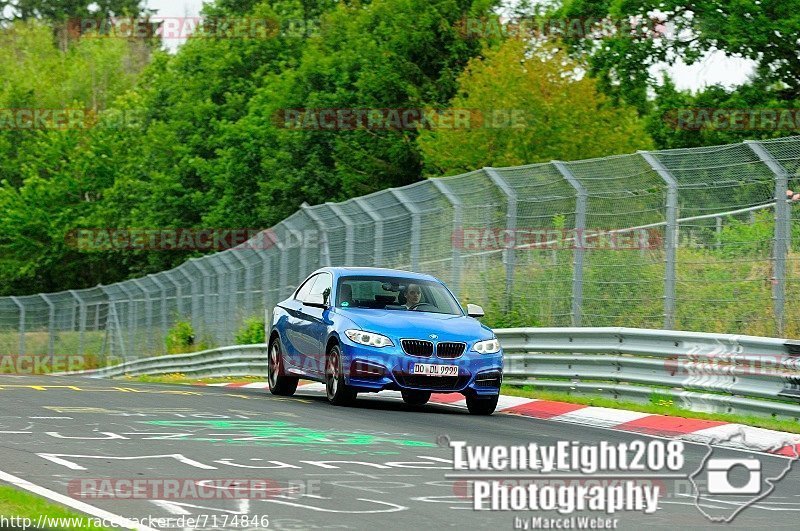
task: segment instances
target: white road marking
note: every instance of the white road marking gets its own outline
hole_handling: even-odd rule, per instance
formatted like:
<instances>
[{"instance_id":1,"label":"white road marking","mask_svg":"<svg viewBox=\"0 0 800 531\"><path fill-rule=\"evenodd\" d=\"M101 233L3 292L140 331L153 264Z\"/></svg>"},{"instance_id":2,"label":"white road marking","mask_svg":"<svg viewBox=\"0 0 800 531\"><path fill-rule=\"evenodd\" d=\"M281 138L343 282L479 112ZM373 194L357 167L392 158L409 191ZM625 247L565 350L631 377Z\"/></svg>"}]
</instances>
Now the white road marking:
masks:
<instances>
[{"instance_id":1,"label":"white road marking","mask_svg":"<svg viewBox=\"0 0 800 531\"><path fill-rule=\"evenodd\" d=\"M153 528L140 524L126 518L98 508L83 502L45 488L13 475L0 471L0 481L4 481L14 486L44 497L53 501L94 517L100 518L112 523L117 527L147 531L158 531Z\"/></svg>"}]
</instances>

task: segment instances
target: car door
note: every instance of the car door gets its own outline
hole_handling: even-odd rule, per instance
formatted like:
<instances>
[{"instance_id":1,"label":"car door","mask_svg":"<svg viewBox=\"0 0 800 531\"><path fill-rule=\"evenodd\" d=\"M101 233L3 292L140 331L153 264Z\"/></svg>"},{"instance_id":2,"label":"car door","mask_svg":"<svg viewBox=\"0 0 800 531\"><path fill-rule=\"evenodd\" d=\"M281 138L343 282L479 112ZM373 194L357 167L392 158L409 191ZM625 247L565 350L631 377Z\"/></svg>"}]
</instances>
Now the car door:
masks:
<instances>
[{"instance_id":1,"label":"car door","mask_svg":"<svg viewBox=\"0 0 800 531\"><path fill-rule=\"evenodd\" d=\"M281 304L287 315L286 319L282 328L283 334L284 354L284 358L288 367L302 367L303 357L302 352L310 348L305 343L305 338L302 333L303 327L305 321L302 317L302 313L303 305L302 301L310 291L319 275L320 274L311 277L305 281L295 293L294 296L288 299Z\"/></svg>"},{"instance_id":2,"label":"car door","mask_svg":"<svg viewBox=\"0 0 800 531\"><path fill-rule=\"evenodd\" d=\"M324 374L325 350L329 320L329 308L321 308L303 304L299 316L300 322L298 326L299 334L303 337L302 342L304 346L301 355L302 368L306 371L320 376ZM332 275L328 273L319 273L307 296L312 297L322 295L326 303L330 303L332 288Z\"/></svg>"}]
</instances>

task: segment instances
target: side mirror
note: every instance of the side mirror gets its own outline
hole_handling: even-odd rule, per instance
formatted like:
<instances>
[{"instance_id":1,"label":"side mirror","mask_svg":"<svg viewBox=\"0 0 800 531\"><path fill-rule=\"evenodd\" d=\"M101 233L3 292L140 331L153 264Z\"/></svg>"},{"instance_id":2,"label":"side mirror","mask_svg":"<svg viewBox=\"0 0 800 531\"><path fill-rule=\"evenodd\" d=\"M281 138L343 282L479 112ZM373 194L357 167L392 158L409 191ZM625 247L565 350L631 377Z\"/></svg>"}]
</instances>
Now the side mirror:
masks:
<instances>
[{"instance_id":1,"label":"side mirror","mask_svg":"<svg viewBox=\"0 0 800 531\"><path fill-rule=\"evenodd\" d=\"M316 294L310 294L302 301L304 305L318 308L327 309L328 305L323 294L318 293Z\"/></svg>"},{"instance_id":2,"label":"side mirror","mask_svg":"<svg viewBox=\"0 0 800 531\"><path fill-rule=\"evenodd\" d=\"M481 306L473 304L467 304L467 312L468 316L473 317L483 317L485 314L483 309Z\"/></svg>"}]
</instances>

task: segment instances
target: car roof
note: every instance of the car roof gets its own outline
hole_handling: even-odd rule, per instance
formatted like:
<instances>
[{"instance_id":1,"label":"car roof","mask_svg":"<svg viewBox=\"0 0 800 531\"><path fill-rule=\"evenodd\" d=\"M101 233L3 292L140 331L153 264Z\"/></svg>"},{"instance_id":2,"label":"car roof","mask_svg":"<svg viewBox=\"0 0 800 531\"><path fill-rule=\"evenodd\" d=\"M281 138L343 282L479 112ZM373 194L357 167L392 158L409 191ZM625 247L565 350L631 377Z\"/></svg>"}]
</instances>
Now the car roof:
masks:
<instances>
[{"instance_id":1,"label":"car roof","mask_svg":"<svg viewBox=\"0 0 800 531\"><path fill-rule=\"evenodd\" d=\"M394 269L370 267L328 267L320 269L319 271L328 271L339 277L344 276L402 276L406 278L422 280L427 280L440 281L433 276L426 274Z\"/></svg>"}]
</instances>

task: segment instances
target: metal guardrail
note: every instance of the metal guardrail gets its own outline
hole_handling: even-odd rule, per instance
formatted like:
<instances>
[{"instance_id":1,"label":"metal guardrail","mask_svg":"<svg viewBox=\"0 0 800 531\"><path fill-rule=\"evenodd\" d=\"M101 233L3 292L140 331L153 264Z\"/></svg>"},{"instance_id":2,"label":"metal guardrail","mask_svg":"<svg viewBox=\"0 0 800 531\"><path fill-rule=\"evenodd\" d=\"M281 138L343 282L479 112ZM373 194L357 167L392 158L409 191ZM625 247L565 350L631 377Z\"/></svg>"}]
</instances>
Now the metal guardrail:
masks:
<instances>
[{"instance_id":1,"label":"metal guardrail","mask_svg":"<svg viewBox=\"0 0 800 531\"><path fill-rule=\"evenodd\" d=\"M160 356L129 361L115 366L63 374L80 375L95 378L110 378L124 376L183 374L196 377L267 376L267 347L263 344L230 346L186 354Z\"/></svg>"},{"instance_id":2,"label":"metal guardrail","mask_svg":"<svg viewBox=\"0 0 800 531\"><path fill-rule=\"evenodd\" d=\"M513 328L494 330L505 351L504 384L516 386L530 385L539 389L641 402L668 399L678 406L692 411L765 415L800 418L800 341L751 336L626 328ZM241 376L245 375L266 376L267 345L258 344L226 347L189 354L156 357L131 361L112 367L76 373L92 377L113 377L127 375L158 375L178 373L201 377Z\"/></svg>"},{"instance_id":3,"label":"metal guardrail","mask_svg":"<svg viewBox=\"0 0 800 531\"><path fill-rule=\"evenodd\" d=\"M800 418L800 341L739 335L624 328L516 328L495 330L507 356L503 383L516 386L530 385L539 389L588 396L603 396L619 400L642 402L668 400L681 408L703 412L765 415Z\"/></svg>"}]
</instances>

